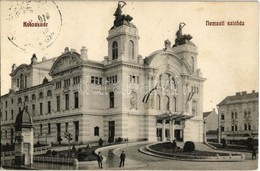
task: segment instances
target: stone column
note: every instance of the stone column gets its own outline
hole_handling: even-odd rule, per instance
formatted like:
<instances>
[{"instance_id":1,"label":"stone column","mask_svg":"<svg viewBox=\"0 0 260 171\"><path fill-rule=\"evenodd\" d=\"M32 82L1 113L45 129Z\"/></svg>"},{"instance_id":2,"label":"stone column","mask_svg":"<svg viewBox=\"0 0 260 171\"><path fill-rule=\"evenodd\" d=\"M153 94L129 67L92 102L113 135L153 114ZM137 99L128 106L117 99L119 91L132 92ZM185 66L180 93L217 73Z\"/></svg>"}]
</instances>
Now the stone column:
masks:
<instances>
[{"instance_id":1,"label":"stone column","mask_svg":"<svg viewBox=\"0 0 260 171\"><path fill-rule=\"evenodd\" d=\"M163 119L162 122L163 125L162 130L162 142L166 141L165 140L165 119Z\"/></svg>"}]
</instances>

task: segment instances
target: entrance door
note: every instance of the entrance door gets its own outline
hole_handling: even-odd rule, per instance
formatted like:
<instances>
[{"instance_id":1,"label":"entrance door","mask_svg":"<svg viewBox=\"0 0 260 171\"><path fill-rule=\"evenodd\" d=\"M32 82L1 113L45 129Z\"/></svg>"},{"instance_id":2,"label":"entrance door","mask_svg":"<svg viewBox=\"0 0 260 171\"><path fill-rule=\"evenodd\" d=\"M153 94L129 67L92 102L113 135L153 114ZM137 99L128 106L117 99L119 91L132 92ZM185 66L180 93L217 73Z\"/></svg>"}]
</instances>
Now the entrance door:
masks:
<instances>
[{"instance_id":1,"label":"entrance door","mask_svg":"<svg viewBox=\"0 0 260 171\"><path fill-rule=\"evenodd\" d=\"M158 141L162 141L162 128L157 128L157 132L156 130L157 135L157 139Z\"/></svg>"},{"instance_id":2,"label":"entrance door","mask_svg":"<svg viewBox=\"0 0 260 171\"><path fill-rule=\"evenodd\" d=\"M61 127L60 123L58 123L56 124L57 130L57 142L60 142L61 140Z\"/></svg>"},{"instance_id":3,"label":"entrance door","mask_svg":"<svg viewBox=\"0 0 260 171\"><path fill-rule=\"evenodd\" d=\"M109 138L109 142L114 142L115 130L115 121L109 121L109 131L108 129L109 133L108 131Z\"/></svg>"},{"instance_id":4,"label":"entrance door","mask_svg":"<svg viewBox=\"0 0 260 171\"><path fill-rule=\"evenodd\" d=\"M176 129L174 130L175 134L175 139L181 141L183 141L183 130L179 129Z\"/></svg>"}]
</instances>

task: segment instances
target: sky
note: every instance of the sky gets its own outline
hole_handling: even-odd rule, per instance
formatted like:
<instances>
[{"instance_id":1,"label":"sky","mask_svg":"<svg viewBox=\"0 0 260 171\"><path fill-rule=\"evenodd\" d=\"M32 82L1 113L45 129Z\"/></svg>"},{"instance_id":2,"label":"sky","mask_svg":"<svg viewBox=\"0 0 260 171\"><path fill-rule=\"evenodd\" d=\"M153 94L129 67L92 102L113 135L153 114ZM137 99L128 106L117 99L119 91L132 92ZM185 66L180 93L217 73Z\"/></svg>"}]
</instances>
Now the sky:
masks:
<instances>
[{"instance_id":1,"label":"sky","mask_svg":"<svg viewBox=\"0 0 260 171\"><path fill-rule=\"evenodd\" d=\"M227 96L233 95L237 92L245 91L250 92L255 89L258 92L258 22L258 4L253 2L152 2L126 1L127 5L123 7L123 14L130 14L133 18L132 23L134 23L138 29L140 38L139 43L139 53L143 58L149 55L156 50L164 48L164 40L169 39L174 45L175 35L180 22L185 22L186 26L183 29L183 34L189 34L193 36L192 42L198 47L198 67L203 72L203 77L207 79L204 83L203 106L203 111L209 111L216 107L217 104ZM114 19L113 15L117 6L117 1L100 1L96 2L86 1L55 1L55 3L50 1L42 5L29 4L24 4L8 1L3 1L1 7L1 94L7 94L11 85L11 80L9 75L11 71L11 67L14 63L18 66L23 63L29 64L32 54L35 53L40 61L43 57L50 58L59 56L64 50L65 47L74 48L78 53L83 45L88 49L88 57L93 60L102 61L107 54L107 38L109 29L112 27ZM44 14L49 25L48 35L53 37L49 40L47 39L44 28L35 28L23 27L23 21L36 21L44 18ZM206 21L216 22L221 21L225 21L225 26L206 26ZM244 26L226 26L229 21L240 21L244 22ZM20 10L17 16L14 15L15 7ZM21 9L25 9L28 11L22 14ZM12 19L9 18L13 15Z\"/></svg>"}]
</instances>

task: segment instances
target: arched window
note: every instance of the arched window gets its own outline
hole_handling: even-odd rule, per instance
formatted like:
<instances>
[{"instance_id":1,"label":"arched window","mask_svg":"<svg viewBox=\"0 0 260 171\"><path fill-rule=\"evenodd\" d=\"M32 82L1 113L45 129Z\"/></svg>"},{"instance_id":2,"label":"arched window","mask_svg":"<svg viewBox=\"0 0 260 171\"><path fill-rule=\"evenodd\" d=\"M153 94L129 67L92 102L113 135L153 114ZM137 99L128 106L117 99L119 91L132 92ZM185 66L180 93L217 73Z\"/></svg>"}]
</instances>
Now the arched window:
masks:
<instances>
[{"instance_id":1,"label":"arched window","mask_svg":"<svg viewBox=\"0 0 260 171\"><path fill-rule=\"evenodd\" d=\"M22 98L18 98L18 103L22 103Z\"/></svg>"},{"instance_id":2,"label":"arched window","mask_svg":"<svg viewBox=\"0 0 260 171\"><path fill-rule=\"evenodd\" d=\"M41 92L40 91L39 96L40 99L43 98L43 92Z\"/></svg>"},{"instance_id":3,"label":"arched window","mask_svg":"<svg viewBox=\"0 0 260 171\"><path fill-rule=\"evenodd\" d=\"M95 127L94 128L94 136L99 136L99 127L97 126Z\"/></svg>"},{"instance_id":4,"label":"arched window","mask_svg":"<svg viewBox=\"0 0 260 171\"><path fill-rule=\"evenodd\" d=\"M51 90L49 90L48 89L47 94L48 97L52 96L52 94Z\"/></svg>"},{"instance_id":5,"label":"arched window","mask_svg":"<svg viewBox=\"0 0 260 171\"><path fill-rule=\"evenodd\" d=\"M170 98L167 96L165 96L165 106L166 104L165 109L169 111L170 109Z\"/></svg>"},{"instance_id":6,"label":"arched window","mask_svg":"<svg viewBox=\"0 0 260 171\"><path fill-rule=\"evenodd\" d=\"M173 97L173 105L172 110L176 112L177 110L177 105L176 107L177 102L176 101L176 97Z\"/></svg>"},{"instance_id":7,"label":"arched window","mask_svg":"<svg viewBox=\"0 0 260 171\"><path fill-rule=\"evenodd\" d=\"M194 67L195 61L193 56L191 56L191 65L192 71L194 71Z\"/></svg>"},{"instance_id":8,"label":"arched window","mask_svg":"<svg viewBox=\"0 0 260 171\"><path fill-rule=\"evenodd\" d=\"M36 95L34 94L32 94L32 100L36 100Z\"/></svg>"},{"instance_id":9,"label":"arched window","mask_svg":"<svg viewBox=\"0 0 260 171\"><path fill-rule=\"evenodd\" d=\"M129 57L132 59L134 59L134 43L131 39L129 42Z\"/></svg>"},{"instance_id":10,"label":"arched window","mask_svg":"<svg viewBox=\"0 0 260 171\"><path fill-rule=\"evenodd\" d=\"M159 95L157 95L156 98L156 108L157 110L161 110L161 100Z\"/></svg>"},{"instance_id":11,"label":"arched window","mask_svg":"<svg viewBox=\"0 0 260 171\"><path fill-rule=\"evenodd\" d=\"M114 108L114 92L110 92L109 95L110 104L110 108Z\"/></svg>"},{"instance_id":12,"label":"arched window","mask_svg":"<svg viewBox=\"0 0 260 171\"><path fill-rule=\"evenodd\" d=\"M118 44L115 40L112 45L112 60L119 58L118 57Z\"/></svg>"},{"instance_id":13,"label":"arched window","mask_svg":"<svg viewBox=\"0 0 260 171\"><path fill-rule=\"evenodd\" d=\"M28 96L26 96L24 97L25 101L26 102L30 101L29 100Z\"/></svg>"},{"instance_id":14,"label":"arched window","mask_svg":"<svg viewBox=\"0 0 260 171\"><path fill-rule=\"evenodd\" d=\"M24 77L22 73L20 76L20 88L24 88Z\"/></svg>"}]
</instances>

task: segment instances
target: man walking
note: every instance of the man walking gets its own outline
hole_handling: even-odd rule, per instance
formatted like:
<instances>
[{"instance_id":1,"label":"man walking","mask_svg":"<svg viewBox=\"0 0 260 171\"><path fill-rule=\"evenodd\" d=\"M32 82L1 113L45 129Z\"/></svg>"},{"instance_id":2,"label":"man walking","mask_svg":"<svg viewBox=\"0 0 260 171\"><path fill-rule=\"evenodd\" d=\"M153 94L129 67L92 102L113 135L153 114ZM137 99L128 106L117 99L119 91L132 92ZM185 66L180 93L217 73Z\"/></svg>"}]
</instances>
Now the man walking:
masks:
<instances>
[{"instance_id":1,"label":"man walking","mask_svg":"<svg viewBox=\"0 0 260 171\"><path fill-rule=\"evenodd\" d=\"M102 166L103 157L100 152L98 152L97 159L98 165L100 169L104 168Z\"/></svg>"},{"instance_id":2,"label":"man walking","mask_svg":"<svg viewBox=\"0 0 260 171\"><path fill-rule=\"evenodd\" d=\"M120 155L120 166L118 167L124 167L124 164L126 156L123 150Z\"/></svg>"}]
</instances>

